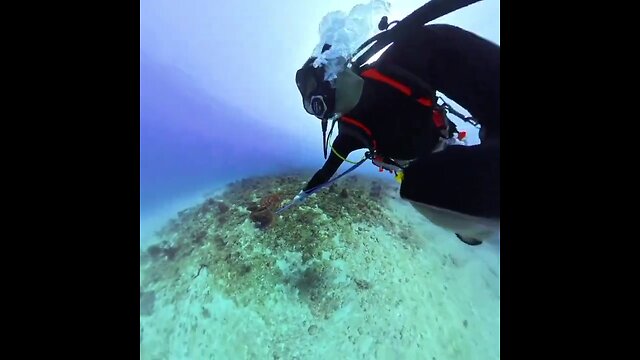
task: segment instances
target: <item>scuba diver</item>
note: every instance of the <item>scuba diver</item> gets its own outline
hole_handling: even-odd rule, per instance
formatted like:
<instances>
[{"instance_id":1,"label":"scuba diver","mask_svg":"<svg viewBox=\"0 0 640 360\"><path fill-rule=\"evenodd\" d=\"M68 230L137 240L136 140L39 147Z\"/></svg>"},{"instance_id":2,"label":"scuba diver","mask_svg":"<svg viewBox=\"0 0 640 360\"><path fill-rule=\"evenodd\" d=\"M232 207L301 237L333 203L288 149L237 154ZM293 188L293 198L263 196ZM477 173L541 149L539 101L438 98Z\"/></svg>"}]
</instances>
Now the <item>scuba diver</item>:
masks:
<instances>
[{"instance_id":1,"label":"scuba diver","mask_svg":"<svg viewBox=\"0 0 640 360\"><path fill-rule=\"evenodd\" d=\"M352 151L367 149L366 157L346 172L370 159L380 170L394 173L401 184L400 195L432 222L455 233L460 240L469 245L476 245L499 235L500 203L500 46L459 27L444 24L424 25L429 21L479 0L432 0L390 29L384 16L379 27L382 32L359 48L374 43L358 60L342 58L340 70L335 78L326 80L325 66L314 67L315 57L309 58L296 74L296 83L302 97L305 110L322 121L325 162L295 198L291 205L298 204L314 192L337 179L330 179ZM448 118L448 112L481 127L479 145L460 146L460 141L464 136ZM466 109L472 116L465 118L445 103L438 104L437 90ZM363 65L371 54L393 43L374 63ZM331 120L330 136L336 123L339 132L331 146L325 132ZM331 44L325 44L320 53L330 50ZM332 149L327 159L327 146Z\"/></svg>"}]
</instances>

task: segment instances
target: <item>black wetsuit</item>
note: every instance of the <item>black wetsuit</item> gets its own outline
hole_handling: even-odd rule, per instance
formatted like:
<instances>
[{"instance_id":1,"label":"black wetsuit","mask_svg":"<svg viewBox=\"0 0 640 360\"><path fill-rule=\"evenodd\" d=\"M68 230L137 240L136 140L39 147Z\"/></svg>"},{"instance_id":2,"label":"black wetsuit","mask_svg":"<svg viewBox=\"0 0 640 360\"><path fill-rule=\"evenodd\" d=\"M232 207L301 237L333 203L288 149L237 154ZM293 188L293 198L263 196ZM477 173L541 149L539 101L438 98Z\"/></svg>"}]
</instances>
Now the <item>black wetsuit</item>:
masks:
<instances>
[{"instance_id":1,"label":"black wetsuit","mask_svg":"<svg viewBox=\"0 0 640 360\"><path fill-rule=\"evenodd\" d=\"M500 218L500 178L499 155L500 121L499 82L500 50L499 46L463 29L454 26L437 24L425 26L422 30L405 39L396 41L378 60L377 64L399 67L410 72L469 111L482 126L484 138L481 145L467 147L451 146L440 152L431 154L440 136L433 123L431 110L386 84L365 78L363 91L360 101L352 111L344 115L358 120L371 130L377 142L378 153L393 158L406 160L419 158L406 169L400 193L403 198L471 215L493 218ZM339 134L333 144L334 149L345 158L353 150L369 147L361 139L365 137L359 129L339 121ZM341 159L332 152L322 168L315 174L303 190L308 190L330 179L342 163Z\"/></svg>"}]
</instances>

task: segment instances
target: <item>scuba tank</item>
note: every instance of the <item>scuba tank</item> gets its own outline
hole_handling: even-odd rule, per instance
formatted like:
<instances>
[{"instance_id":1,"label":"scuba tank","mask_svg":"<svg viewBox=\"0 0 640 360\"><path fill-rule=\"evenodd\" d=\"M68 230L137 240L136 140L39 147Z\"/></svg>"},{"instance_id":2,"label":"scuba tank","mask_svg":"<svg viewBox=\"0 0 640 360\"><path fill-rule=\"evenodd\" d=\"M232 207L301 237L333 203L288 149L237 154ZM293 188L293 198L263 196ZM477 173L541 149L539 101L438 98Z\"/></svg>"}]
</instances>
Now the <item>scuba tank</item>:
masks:
<instances>
[{"instance_id":1,"label":"scuba tank","mask_svg":"<svg viewBox=\"0 0 640 360\"><path fill-rule=\"evenodd\" d=\"M351 56L351 66L354 70L359 68L374 55L388 45L400 38L410 36L412 31L425 25L429 22L460 9L478 2L482 0L431 0L401 20L388 23L388 19L385 15L380 20L378 27L382 32L377 34L362 44ZM372 46L356 59L356 55L372 43ZM395 24L394 26L390 28L391 24Z\"/></svg>"}]
</instances>

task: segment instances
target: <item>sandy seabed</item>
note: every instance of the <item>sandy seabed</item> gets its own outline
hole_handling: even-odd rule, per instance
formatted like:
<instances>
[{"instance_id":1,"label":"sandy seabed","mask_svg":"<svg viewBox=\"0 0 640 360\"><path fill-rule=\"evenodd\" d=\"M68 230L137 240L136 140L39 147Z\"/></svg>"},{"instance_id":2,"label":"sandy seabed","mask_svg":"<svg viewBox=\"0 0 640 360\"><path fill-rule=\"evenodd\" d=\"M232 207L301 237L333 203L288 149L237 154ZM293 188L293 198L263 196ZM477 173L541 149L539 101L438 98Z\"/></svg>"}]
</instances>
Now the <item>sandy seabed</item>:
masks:
<instances>
[{"instance_id":1,"label":"sandy seabed","mask_svg":"<svg viewBox=\"0 0 640 360\"><path fill-rule=\"evenodd\" d=\"M153 242L141 245L140 290L140 359L147 359L451 359L500 359L500 277L499 246L489 244L473 247L464 244L451 233L433 225L398 197L398 184L354 175L308 198L304 204L274 216L272 211L288 203L308 178L305 173L244 179L231 184L181 212L155 233Z\"/></svg>"}]
</instances>

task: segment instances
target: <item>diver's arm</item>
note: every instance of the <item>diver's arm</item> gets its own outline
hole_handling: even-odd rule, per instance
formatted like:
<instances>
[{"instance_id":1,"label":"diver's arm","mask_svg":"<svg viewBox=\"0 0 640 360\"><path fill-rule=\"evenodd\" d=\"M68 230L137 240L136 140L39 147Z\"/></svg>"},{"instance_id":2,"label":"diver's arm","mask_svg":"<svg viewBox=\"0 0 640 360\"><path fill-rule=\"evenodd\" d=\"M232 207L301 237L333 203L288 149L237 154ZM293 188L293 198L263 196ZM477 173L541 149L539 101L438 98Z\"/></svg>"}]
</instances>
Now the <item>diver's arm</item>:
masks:
<instances>
[{"instance_id":1,"label":"diver's arm","mask_svg":"<svg viewBox=\"0 0 640 360\"><path fill-rule=\"evenodd\" d=\"M305 192L331 179L331 178L335 173L343 162L343 160L334 152L336 152L346 159L350 153L363 147L359 140L351 136L339 134L333 143L332 146L335 151L331 151L329 156L322 168L318 170L303 189Z\"/></svg>"}]
</instances>

